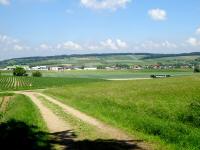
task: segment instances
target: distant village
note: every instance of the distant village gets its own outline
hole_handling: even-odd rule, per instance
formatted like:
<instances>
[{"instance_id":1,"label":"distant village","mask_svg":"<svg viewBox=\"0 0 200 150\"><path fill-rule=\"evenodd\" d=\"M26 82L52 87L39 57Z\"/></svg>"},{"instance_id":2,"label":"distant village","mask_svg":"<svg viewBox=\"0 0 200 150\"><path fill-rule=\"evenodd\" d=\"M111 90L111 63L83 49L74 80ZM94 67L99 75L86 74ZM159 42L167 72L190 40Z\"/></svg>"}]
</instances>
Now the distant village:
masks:
<instances>
[{"instance_id":1,"label":"distant village","mask_svg":"<svg viewBox=\"0 0 200 150\"><path fill-rule=\"evenodd\" d=\"M80 66L74 66L70 64L66 64L68 65L49 66L44 66L46 65L40 66L33 66L31 67L27 65L18 65L8 66L0 70L5 70L10 71L8 70L13 70L17 67L19 67L23 68L28 71L28 70L37 71L57 71L74 70L126 70L130 69L135 70L152 69L178 69L176 68L185 69L194 68L192 64L184 65L178 65L180 66L174 65L164 65L160 64L152 65L143 65L145 66L139 65L130 65L132 66L125 64L118 64L110 66L98 66L94 67Z\"/></svg>"}]
</instances>

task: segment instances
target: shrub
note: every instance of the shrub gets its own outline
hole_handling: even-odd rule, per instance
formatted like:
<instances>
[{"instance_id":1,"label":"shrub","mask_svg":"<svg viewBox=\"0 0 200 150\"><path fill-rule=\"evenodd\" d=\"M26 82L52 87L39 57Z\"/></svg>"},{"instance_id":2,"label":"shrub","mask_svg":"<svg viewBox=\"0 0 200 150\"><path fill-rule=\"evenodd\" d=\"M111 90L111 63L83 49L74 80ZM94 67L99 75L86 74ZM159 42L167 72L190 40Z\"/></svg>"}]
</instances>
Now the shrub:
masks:
<instances>
[{"instance_id":1,"label":"shrub","mask_svg":"<svg viewBox=\"0 0 200 150\"><path fill-rule=\"evenodd\" d=\"M151 78L156 78L156 75L150 75Z\"/></svg>"},{"instance_id":2,"label":"shrub","mask_svg":"<svg viewBox=\"0 0 200 150\"><path fill-rule=\"evenodd\" d=\"M184 122L186 122L190 123L195 126L198 127L200 127L200 100L195 100L189 104L187 110L183 116L181 120Z\"/></svg>"},{"instance_id":3,"label":"shrub","mask_svg":"<svg viewBox=\"0 0 200 150\"><path fill-rule=\"evenodd\" d=\"M36 71L32 73L32 76L35 77L41 77L42 75L42 73L38 71Z\"/></svg>"},{"instance_id":4,"label":"shrub","mask_svg":"<svg viewBox=\"0 0 200 150\"><path fill-rule=\"evenodd\" d=\"M194 69L194 73L199 73L200 72L200 68L197 66L195 66Z\"/></svg>"},{"instance_id":5,"label":"shrub","mask_svg":"<svg viewBox=\"0 0 200 150\"><path fill-rule=\"evenodd\" d=\"M25 69L20 67L16 67L13 71L13 75L16 76L25 76L26 74L26 70Z\"/></svg>"}]
</instances>

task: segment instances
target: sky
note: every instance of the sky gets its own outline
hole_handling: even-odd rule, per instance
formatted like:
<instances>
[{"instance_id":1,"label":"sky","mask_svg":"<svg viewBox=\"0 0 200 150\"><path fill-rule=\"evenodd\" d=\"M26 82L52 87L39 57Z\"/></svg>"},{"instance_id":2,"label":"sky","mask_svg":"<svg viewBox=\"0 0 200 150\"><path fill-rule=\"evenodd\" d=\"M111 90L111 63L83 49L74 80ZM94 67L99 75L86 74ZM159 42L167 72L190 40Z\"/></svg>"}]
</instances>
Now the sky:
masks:
<instances>
[{"instance_id":1,"label":"sky","mask_svg":"<svg viewBox=\"0 0 200 150\"><path fill-rule=\"evenodd\" d=\"M134 53L140 52L161 53L169 53L196 52L200 51L200 0L0 0L0 60L19 57L36 56L45 56L67 54L105 53L125 53L129 52Z\"/></svg>"}]
</instances>

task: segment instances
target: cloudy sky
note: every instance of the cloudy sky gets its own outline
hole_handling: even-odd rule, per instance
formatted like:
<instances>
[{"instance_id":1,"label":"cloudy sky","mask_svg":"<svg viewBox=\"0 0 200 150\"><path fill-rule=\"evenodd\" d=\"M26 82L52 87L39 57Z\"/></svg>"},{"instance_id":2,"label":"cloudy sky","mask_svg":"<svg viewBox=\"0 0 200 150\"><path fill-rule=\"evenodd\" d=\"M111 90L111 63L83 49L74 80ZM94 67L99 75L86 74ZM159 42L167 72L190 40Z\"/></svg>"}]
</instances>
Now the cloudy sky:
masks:
<instances>
[{"instance_id":1,"label":"cloudy sky","mask_svg":"<svg viewBox=\"0 0 200 150\"><path fill-rule=\"evenodd\" d=\"M116 53L121 52L141 52L164 53L178 53L185 52L200 51L200 0L0 0L0 60L16 57L56 55L64 54L105 53L112 52Z\"/></svg>"}]
</instances>

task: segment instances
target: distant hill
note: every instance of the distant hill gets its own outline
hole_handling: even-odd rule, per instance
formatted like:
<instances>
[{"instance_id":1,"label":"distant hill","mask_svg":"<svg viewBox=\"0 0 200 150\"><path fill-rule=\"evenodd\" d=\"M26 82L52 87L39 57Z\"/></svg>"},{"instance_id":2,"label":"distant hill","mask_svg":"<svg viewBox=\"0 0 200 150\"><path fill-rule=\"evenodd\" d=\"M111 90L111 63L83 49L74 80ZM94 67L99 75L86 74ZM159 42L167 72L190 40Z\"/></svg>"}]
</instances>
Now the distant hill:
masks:
<instances>
[{"instance_id":1,"label":"distant hill","mask_svg":"<svg viewBox=\"0 0 200 150\"><path fill-rule=\"evenodd\" d=\"M174 54L149 54L145 57L142 59L152 59L156 58L171 57L186 56L200 56L200 52L194 52L190 53L186 53Z\"/></svg>"},{"instance_id":2,"label":"distant hill","mask_svg":"<svg viewBox=\"0 0 200 150\"><path fill-rule=\"evenodd\" d=\"M68 64L77 65L94 66L103 65L124 64L129 64L127 65L134 64L139 64L141 65L146 64L165 63L169 64L178 63L193 63L198 60L200 60L200 52L194 52L190 53L172 54L164 54L144 53L116 53L96 54L85 54L81 55L77 54L71 55L48 56L44 57L32 57L16 58L0 61L0 67L3 67L11 65L28 65L32 66L39 65L53 65Z\"/></svg>"}]
</instances>

